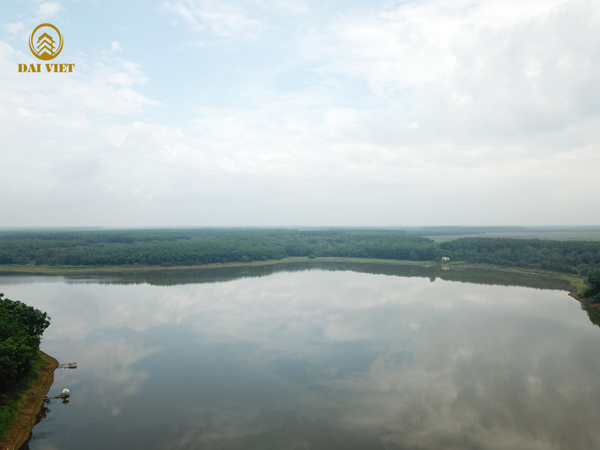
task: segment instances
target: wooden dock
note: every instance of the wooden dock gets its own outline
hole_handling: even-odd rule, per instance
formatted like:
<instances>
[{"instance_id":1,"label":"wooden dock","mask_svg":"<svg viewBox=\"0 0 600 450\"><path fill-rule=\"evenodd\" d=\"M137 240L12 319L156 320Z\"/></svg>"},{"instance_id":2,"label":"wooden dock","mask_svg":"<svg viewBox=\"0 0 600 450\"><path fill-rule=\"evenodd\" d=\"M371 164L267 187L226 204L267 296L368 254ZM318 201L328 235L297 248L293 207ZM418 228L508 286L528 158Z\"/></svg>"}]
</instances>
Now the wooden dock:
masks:
<instances>
[{"instance_id":1,"label":"wooden dock","mask_svg":"<svg viewBox=\"0 0 600 450\"><path fill-rule=\"evenodd\" d=\"M45 397L44 400L59 399L64 399L70 397L70 393L62 394L61 392L61 394L51 397Z\"/></svg>"},{"instance_id":2,"label":"wooden dock","mask_svg":"<svg viewBox=\"0 0 600 450\"><path fill-rule=\"evenodd\" d=\"M68 399L66 398L70 397L70 393L69 389L65 388L61 391L61 393L55 396L51 397L45 397L44 400L47 401L51 400L52 399Z\"/></svg>"},{"instance_id":3,"label":"wooden dock","mask_svg":"<svg viewBox=\"0 0 600 450\"><path fill-rule=\"evenodd\" d=\"M59 365L58 368L62 368L75 369L77 368L77 362L70 362L68 363L64 363Z\"/></svg>"}]
</instances>

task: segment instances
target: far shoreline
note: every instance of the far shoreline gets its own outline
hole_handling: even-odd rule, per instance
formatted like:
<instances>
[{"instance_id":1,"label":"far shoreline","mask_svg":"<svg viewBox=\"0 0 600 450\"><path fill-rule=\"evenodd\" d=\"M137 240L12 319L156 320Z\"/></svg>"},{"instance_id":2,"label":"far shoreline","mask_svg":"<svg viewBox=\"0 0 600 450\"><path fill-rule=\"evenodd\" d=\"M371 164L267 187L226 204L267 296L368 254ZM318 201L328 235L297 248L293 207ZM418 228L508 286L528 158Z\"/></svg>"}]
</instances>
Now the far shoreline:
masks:
<instances>
[{"instance_id":1,"label":"far shoreline","mask_svg":"<svg viewBox=\"0 0 600 450\"><path fill-rule=\"evenodd\" d=\"M293 262L303 262L307 263L322 262L344 262L367 263L377 263L407 265L415 265L423 267L431 267L436 266L437 262L429 261L393 260L385 259L360 258L340 257L319 257L315 258L299 257L288 257L278 260L254 261L249 262L215 263L198 265L170 266L148 265L96 266L58 266L36 265L0 265L0 275L11 274L53 274L58 275L81 274L124 273L146 272L157 271L168 271L191 270L220 268L231 267L242 267L261 266L281 264Z\"/></svg>"},{"instance_id":2,"label":"far shoreline","mask_svg":"<svg viewBox=\"0 0 600 450\"><path fill-rule=\"evenodd\" d=\"M398 265L409 265L430 268L437 266L447 267L454 270L471 269L478 269L521 274L535 276L548 276L565 280L569 282L573 288L569 295L581 302L580 294L585 287L585 277L577 275L530 268L520 268L481 264L475 264L458 261L442 264L438 261L421 261L366 258L336 257L318 257L314 258L302 257L288 257L278 260L225 263L216 263L187 266L126 265L118 266L57 266L35 265L0 265L0 275L50 275L105 274L138 273L165 271L181 271L241 267L266 266L297 262L310 263L332 262L343 263L370 263Z\"/></svg>"}]
</instances>

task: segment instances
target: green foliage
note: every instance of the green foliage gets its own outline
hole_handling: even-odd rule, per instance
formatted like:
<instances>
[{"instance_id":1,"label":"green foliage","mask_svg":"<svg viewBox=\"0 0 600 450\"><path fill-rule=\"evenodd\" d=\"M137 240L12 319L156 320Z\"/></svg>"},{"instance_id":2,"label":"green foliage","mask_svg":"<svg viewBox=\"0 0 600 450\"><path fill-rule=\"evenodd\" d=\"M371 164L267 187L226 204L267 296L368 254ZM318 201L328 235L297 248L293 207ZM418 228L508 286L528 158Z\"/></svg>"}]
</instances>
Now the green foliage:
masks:
<instances>
[{"instance_id":1,"label":"green foliage","mask_svg":"<svg viewBox=\"0 0 600 450\"><path fill-rule=\"evenodd\" d=\"M36 360L43 332L50 325L50 318L44 313L21 302L3 298L3 294L0 294L0 393L4 393L22 377L29 373L32 367L32 361Z\"/></svg>"},{"instance_id":2,"label":"green foliage","mask_svg":"<svg viewBox=\"0 0 600 450\"><path fill-rule=\"evenodd\" d=\"M0 264L85 266L136 265L186 266L207 264L277 260L287 257L328 256L388 259L433 260L436 252L435 244L432 240L421 237L407 237L402 230L365 230L359 229L335 230L235 229L200 229L172 230L157 230L42 232L0 232Z\"/></svg>"},{"instance_id":3,"label":"green foliage","mask_svg":"<svg viewBox=\"0 0 600 450\"><path fill-rule=\"evenodd\" d=\"M471 263L522 268L530 268L575 274L579 273L584 274L596 269L600 269L600 241L568 241L529 239L488 238L462 238L440 243L439 248L444 256L449 256L452 261L466 261Z\"/></svg>"},{"instance_id":4,"label":"green foliage","mask_svg":"<svg viewBox=\"0 0 600 450\"><path fill-rule=\"evenodd\" d=\"M0 445L6 437L9 430L13 422L15 417L18 412L22 402L22 396L18 395L9 402L6 395L0 394Z\"/></svg>"},{"instance_id":5,"label":"green foliage","mask_svg":"<svg viewBox=\"0 0 600 450\"><path fill-rule=\"evenodd\" d=\"M345 257L421 261L439 261L440 256L449 256L452 262L461 261L471 263L520 268L530 268L585 275L600 269L600 241L568 241L529 239L489 238L464 238L438 243L417 234L443 234L499 231L492 228L478 229L455 227L439 227L408 230L380 229L313 229L303 230L281 229L228 229L220 228L145 230L0 232L0 264L25 265L48 265L100 267L105 266L188 266L210 264L279 260L288 257Z\"/></svg>"},{"instance_id":6,"label":"green foliage","mask_svg":"<svg viewBox=\"0 0 600 450\"><path fill-rule=\"evenodd\" d=\"M44 313L19 301L13 301L6 298L0 292L0 441L4 438L20 406L20 397L17 393L25 389L19 385L24 383L27 376L35 373L35 362L39 361L38 350L40 345L42 333L50 325L50 318Z\"/></svg>"},{"instance_id":7,"label":"green foliage","mask_svg":"<svg viewBox=\"0 0 600 450\"><path fill-rule=\"evenodd\" d=\"M583 297L592 299L596 301L600 301L600 271L595 271L590 273L587 281L588 285L587 289L583 293Z\"/></svg>"},{"instance_id":8,"label":"green foliage","mask_svg":"<svg viewBox=\"0 0 600 450\"><path fill-rule=\"evenodd\" d=\"M0 448L3 448L1 444L7 436L7 434L17 415L23 407L26 400L23 395L23 392L30 388L32 384L37 378L41 369L45 363L45 360L38 352L31 370L27 377L20 379L18 383L11 387L7 395L0 392Z\"/></svg>"},{"instance_id":9,"label":"green foliage","mask_svg":"<svg viewBox=\"0 0 600 450\"><path fill-rule=\"evenodd\" d=\"M14 412L10 405L5 405L4 402L0 398L0 443L5 436L13 420Z\"/></svg>"}]
</instances>

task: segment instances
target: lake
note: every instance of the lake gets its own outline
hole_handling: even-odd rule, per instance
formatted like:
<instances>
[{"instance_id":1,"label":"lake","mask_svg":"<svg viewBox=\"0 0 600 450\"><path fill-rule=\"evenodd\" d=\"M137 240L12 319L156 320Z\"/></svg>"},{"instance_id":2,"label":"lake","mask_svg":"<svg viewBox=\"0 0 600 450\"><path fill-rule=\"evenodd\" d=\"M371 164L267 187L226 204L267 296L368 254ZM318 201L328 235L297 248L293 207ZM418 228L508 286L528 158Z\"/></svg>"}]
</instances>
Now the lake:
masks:
<instances>
[{"instance_id":1,"label":"lake","mask_svg":"<svg viewBox=\"0 0 600 450\"><path fill-rule=\"evenodd\" d=\"M49 395L56 395L66 386L72 393L69 402L49 401L27 447L31 449L526 449L600 449L600 331L577 302L567 295L568 286L558 280L497 272L372 264L299 263L268 266L88 276L0 275L0 293L49 313L53 322L44 334L42 349L63 363L77 361L78 369L58 369Z\"/></svg>"}]
</instances>

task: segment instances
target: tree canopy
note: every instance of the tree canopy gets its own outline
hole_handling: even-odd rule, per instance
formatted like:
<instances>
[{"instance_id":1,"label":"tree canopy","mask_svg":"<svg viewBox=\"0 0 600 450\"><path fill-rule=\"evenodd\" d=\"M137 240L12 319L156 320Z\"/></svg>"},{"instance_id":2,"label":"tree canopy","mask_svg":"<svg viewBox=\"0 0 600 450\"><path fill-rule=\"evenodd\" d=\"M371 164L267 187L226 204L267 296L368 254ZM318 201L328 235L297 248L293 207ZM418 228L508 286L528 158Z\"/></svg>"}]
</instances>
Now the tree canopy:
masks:
<instances>
[{"instance_id":1,"label":"tree canopy","mask_svg":"<svg viewBox=\"0 0 600 450\"><path fill-rule=\"evenodd\" d=\"M442 256L449 257L451 262L461 261L474 264L489 264L498 266L540 269L588 276L593 270L600 270L600 241L476 237L455 239L440 243L426 237L414 235L418 230L336 228L332 229L212 228L184 229L90 230L68 231L55 230L37 231L0 231L0 265L84 266L89 267L116 266L190 266L220 263L243 263L256 261L279 260L288 257L341 257L425 261L440 261ZM454 233L466 230L451 228L433 228L419 231L423 233Z\"/></svg>"},{"instance_id":2,"label":"tree canopy","mask_svg":"<svg viewBox=\"0 0 600 450\"><path fill-rule=\"evenodd\" d=\"M583 293L583 297L591 299L600 302L600 271L593 271L588 277L588 285L587 289Z\"/></svg>"},{"instance_id":3,"label":"tree canopy","mask_svg":"<svg viewBox=\"0 0 600 450\"><path fill-rule=\"evenodd\" d=\"M0 293L0 393L5 391L17 382L20 378L28 373L39 349L43 332L50 325L50 318L44 313L19 301L14 301L6 298Z\"/></svg>"}]
</instances>

